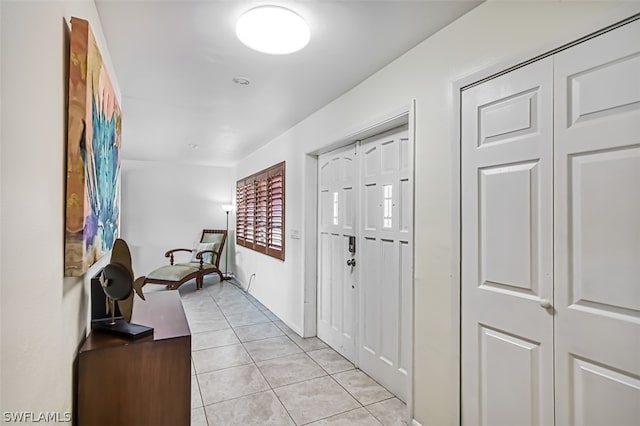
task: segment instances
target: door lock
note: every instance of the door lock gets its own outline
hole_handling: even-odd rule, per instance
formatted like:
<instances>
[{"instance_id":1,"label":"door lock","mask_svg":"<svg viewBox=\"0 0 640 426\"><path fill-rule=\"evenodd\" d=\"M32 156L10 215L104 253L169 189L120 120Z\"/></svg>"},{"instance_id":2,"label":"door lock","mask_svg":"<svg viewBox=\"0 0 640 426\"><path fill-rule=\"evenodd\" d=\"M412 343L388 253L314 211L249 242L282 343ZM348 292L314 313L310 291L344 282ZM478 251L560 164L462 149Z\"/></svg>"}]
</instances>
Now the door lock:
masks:
<instances>
[{"instance_id":1,"label":"door lock","mask_svg":"<svg viewBox=\"0 0 640 426\"><path fill-rule=\"evenodd\" d=\"M354 259L350 259L348 260L347 261L347 265L353 267L356 265L356 260Z\"/></svg>"}]
</instances>

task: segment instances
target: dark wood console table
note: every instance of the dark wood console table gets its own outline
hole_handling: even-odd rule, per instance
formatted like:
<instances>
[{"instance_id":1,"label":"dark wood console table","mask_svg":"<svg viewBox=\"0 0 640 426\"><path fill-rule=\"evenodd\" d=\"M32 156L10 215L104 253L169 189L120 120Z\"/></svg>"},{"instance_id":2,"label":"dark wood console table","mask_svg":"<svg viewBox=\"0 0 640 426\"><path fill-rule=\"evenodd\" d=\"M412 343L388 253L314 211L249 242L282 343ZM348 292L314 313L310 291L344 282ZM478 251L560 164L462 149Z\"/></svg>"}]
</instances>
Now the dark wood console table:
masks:
<instances>
[{"instance_id":1,"label":"dark wood console table","mask_svg":"<svg viewBox=\"0 0 640 426\"><path fill-rule=\"evenodd\" d=\"M132 323L154 327L154 334L137 340L125 339L112 334L96 331L89 334L78 354L77 420L76 424L84 426L108 425L171 426L190 426L191 402L191 339L189 326L177 290L146 293L146 301L135 298Z\"/></svg>"}]
</instances>

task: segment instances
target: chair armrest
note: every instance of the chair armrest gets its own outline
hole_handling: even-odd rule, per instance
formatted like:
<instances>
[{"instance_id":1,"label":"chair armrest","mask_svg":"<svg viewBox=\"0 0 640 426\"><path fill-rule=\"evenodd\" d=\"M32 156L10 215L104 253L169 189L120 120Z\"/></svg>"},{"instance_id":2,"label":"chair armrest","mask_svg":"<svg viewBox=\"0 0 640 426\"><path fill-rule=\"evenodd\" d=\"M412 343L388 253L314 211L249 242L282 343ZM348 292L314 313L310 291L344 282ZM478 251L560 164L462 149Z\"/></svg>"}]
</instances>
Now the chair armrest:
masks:
<instances>
[{"instance_id":1,"label":"chair armrest","mask_svg":"<svg viewBox=\"0 0 640 426\"><path fill-rule=\"evenodd\" d=\"M170 257L170 265L173 265L174 263L174 252L183 251L189 252L193 251L191 249L177 248L178 249L173 249L166 252L164 256L166 257Z\"/></svg>"}]
</instances>

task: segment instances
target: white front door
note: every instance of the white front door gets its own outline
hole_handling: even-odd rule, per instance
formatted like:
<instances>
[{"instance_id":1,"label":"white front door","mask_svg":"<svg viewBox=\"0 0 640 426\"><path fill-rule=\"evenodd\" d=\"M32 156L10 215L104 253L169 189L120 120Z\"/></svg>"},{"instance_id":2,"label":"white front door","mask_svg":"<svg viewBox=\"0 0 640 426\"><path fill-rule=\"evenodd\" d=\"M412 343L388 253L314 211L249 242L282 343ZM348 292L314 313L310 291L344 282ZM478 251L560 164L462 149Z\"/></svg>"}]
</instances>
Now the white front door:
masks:
<instances>
[{"instance_id":1,"label":"white front door","mask_svg":"<svg viewBox=\"0 0 640 426\"><path fill-rule=\"evenodd\" d=\"M556 93L555 116L555 287L556 407L557 425L594 425L630 426L640 424L640 21L636 21L555 55L555 81Z\"/></svg>"},{"instance_id":2,"label":"white front door","mask_svg":"<svg viewBox=\"0 0 640 426\"><path fill-rule=\"evenodd\" d=\"M552 173L553 133L552 118L553 96L553 58L547 58L464 91L462 101L461 181L462 185L462 355L462 420L465 425L501 426L552 425L554 420L553 400L553 310L551 304L553 296L553 214Z\"/></svg>"},{"instance_id":3,"label":"white front door","mask_svg":"<svg viewBox=\"0 0 640 426\"><path fill-rule=\"evenodd\" d=\"M356 199L356 182L355 144L348 147L319 156L319 182L318 219L319 223L318 248L318 301L317 336L327 343L347 359L354 362L356 325L355 284L355 268L346 264L353 259L354 254L349 252L349 238L355 239Z\"/></svg>"},{"instance_id":4,"label":"white front door","mask_svg":"<svg viewBox=\"0 0 640 426\"><path fill-rule=\"evenodd\" d=\"M412 149L405 126L402 130L392 131L362 142L359 151L361 169L360 190L361 204L358 247L359 293L359 333L358 356L360 368L365 371L402 400L406 401L409 388L408 370L411 359L411 347L412 259L413 185L411 173Z\"/></svg>"}]
</instances>

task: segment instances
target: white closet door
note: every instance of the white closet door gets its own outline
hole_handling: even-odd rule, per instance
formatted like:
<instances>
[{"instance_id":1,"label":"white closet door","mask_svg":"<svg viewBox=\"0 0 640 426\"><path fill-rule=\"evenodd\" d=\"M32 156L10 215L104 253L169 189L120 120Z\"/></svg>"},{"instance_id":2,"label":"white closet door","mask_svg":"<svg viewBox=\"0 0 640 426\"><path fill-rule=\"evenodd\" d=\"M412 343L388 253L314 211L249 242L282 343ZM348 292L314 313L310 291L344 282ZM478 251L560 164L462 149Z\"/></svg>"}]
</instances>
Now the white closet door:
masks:
<instances>
[{"instance_id":1,"label":"white closet door","mask_svg":"<svg viewBox=\"0 0 640 426\"><path fill-rule=\"evenodd\" d=\"M557 425L629 426L640 424L640 21L636 21L555 55L556 102L555 107L555 284L556 407Z\"/></svg>"},{"instance_id":2,"label":"white closet door","mask_svg":"<svg viewBox=\"0 0 640 426\"><path fill-rule=\"evenodd\" d=\"M356 316L355 293L355 269L347 265L347 261L353 259L353 254L348 251L349 237L355 237L356 204L357 200L355 183L357 170L354 145L319 156L319 189L318 216L319 220L318 253L318 300L317 336L324 341L346 358L353 362L355 353Z\"/></svg>"},{"instance_id":3,"label":"white closet door","mask_svg":"<svg viewBox=\"0 0 640 426\"><path fill-rule=\"evenodd\" d=\"M550 57L464 91L462 99L462 318L462 417L464 425L504 426L553 425L553 314L549 300L553 298L552 181L553 126L552 121L553 63Z\"/></svg>"},{"instance_id":4,"label":"white closet door","mask_svg":"<svg viewBox=\"0 0 640 426\"><path fill-rule=\"evenodd\" d=\"M412 157L412 149L405 126L403 130L390 132L362 142L359 152L361 168L361 212L358 266L360 273L359 314L359 367L388 389L403 401L407 400L409 386L408 373L411 360L411 331L412 251L413 188L410 174Z\"/></svg>"}]
</instances>

